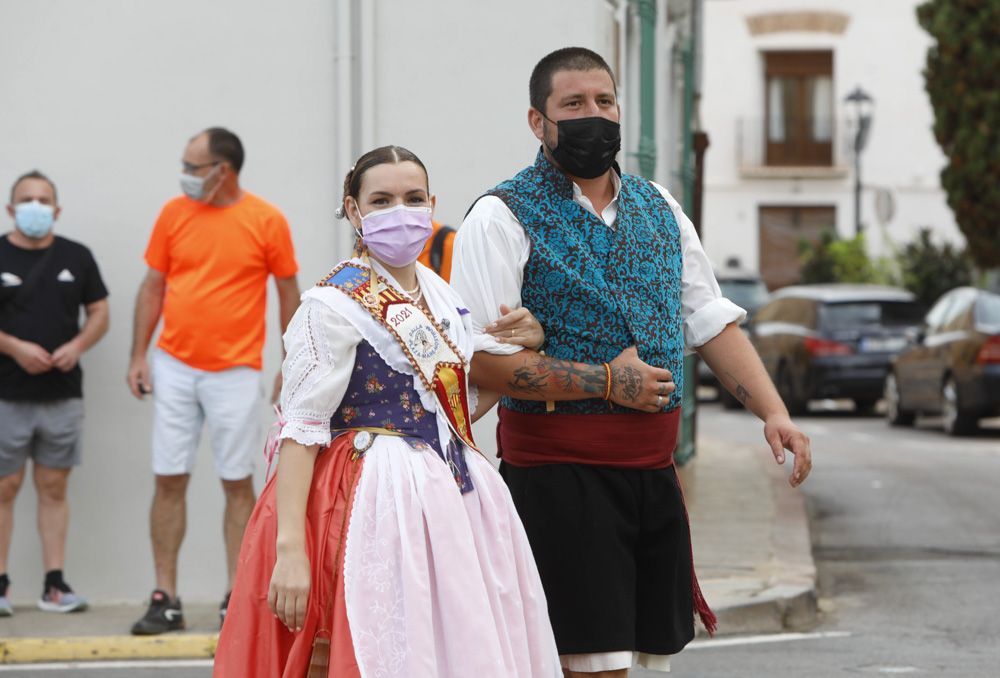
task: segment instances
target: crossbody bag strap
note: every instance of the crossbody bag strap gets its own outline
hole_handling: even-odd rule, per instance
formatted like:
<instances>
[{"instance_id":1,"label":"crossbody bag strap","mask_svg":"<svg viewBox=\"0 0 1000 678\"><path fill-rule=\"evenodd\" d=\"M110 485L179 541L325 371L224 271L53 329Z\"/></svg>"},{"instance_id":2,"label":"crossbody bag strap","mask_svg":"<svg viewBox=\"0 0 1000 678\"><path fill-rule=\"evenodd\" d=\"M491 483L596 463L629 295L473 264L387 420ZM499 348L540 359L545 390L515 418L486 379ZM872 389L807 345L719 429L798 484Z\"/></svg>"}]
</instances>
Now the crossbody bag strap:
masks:
<instances>
[{"instance_id":1,"label":"crossbody bag strap","mask_svg":"<svg viewBox=\"0 0 1000 678\"><path fill-rule=\"evenodd\" d=\"M25 279L5 305L0 310L0 319L6 320L9 314L11 314L15 308L24 308L24 305L31 293L37 285L45 268L52 257L53 252L56 247L55 240L52 245L46 249L41 258L35 262Z\"/></svg>"}]
</instances>

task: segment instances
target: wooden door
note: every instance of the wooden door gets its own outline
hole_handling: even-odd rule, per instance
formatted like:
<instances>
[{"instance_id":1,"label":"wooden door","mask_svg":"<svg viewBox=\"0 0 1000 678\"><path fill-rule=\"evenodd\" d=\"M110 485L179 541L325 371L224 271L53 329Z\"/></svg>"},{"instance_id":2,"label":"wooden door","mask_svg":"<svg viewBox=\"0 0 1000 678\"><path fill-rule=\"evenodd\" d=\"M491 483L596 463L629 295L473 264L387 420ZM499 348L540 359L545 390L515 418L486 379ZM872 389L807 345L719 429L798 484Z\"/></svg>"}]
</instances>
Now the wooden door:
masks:
<instances>
[{"instance_id":1,"label":"wooden door","mask_svg":"<svg viewBox=\"0 0 1000 678\"><path fill-rule=\"evenodd\" d=\"M818 243L824 231L835 231L836 217L836 206L760 206L759 211L759 272L770 290L799 282L801 273L800 254L800 243L811 245Z\"/></svg>"}]
</instances>

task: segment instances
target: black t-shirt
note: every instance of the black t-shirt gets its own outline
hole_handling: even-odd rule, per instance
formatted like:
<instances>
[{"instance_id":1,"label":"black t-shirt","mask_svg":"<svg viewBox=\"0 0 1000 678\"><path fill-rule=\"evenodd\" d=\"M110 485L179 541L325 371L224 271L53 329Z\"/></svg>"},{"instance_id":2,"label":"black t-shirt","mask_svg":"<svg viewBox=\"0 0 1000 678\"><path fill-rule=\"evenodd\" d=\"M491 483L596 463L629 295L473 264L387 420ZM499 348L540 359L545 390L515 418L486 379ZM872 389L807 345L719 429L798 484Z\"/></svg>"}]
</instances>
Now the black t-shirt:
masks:
<instances>
[{"instance_id":1,"label":"black t-shirt","mask_svg":"<svg viewBox=\"0 0 1000 678\"><path fill-rule=\"evenodd\" d=\"M105 299L108 294L95 261L89 249L74 241L57 236L50 248L38 250L26 250L12 244L6 234L0 237L0 330L19 339L34 342L51 352L75 337L80 331L81 306ZM56 368L40 375L29 375L8 355L0 353L0 399L23 401L48 401L82 396L82 371L78 365L67 374ZM21 283L26 281L35 263L42 259L48 249L53 250L29 295L16 306L13 299Z\"/></svg>"}]
</instances>

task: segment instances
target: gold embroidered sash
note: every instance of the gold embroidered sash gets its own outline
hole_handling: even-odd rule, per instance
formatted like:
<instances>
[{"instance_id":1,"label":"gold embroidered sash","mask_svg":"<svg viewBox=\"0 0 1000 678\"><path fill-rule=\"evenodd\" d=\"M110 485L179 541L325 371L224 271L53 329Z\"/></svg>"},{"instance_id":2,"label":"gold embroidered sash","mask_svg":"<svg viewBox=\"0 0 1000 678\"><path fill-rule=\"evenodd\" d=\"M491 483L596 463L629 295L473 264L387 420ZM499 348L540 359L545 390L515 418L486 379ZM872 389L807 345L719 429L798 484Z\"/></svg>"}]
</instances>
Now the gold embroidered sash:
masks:
<instances>
[{"instance_id":1,"label":"gold embroidered sash","mask_svg":"<svg viewBox=\"0 0 1000 678\"><path fill-rule=\"evenodd\" d=\"M439 324L419 306L394 288L373 270L351 262L345 262L333 270L319 285L336 288L359 303L398 343L426 389L434 394L453 432L468 446L478 451L471 432L471 414L469 410L466 374L463 357Z\"/></svg>"}]
</instances>

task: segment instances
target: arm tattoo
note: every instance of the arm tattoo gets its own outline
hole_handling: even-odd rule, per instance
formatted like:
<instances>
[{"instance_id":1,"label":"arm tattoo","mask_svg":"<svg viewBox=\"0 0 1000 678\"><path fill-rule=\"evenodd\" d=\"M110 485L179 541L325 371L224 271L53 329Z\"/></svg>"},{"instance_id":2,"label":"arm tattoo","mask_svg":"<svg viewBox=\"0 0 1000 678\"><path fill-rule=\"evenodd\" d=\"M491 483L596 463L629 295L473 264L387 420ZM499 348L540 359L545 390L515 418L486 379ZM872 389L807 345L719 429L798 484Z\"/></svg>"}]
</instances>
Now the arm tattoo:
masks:
<instances>
[{"instance_id":1,"label":"arm tattoo","mask_svg":"<svg viewBox=\"0 0 1000 678\"><path fill-rule=\"evenodd\" d=\"M515 370L511 379L508 384L512 391L523 393L533 393L540 394L544 391L549 375L548 371L540 371L537 364L533 367L524 366Z\"/></svg>"},{"instance_id":2,"label":"arm tattoo","mask_svg":"<svg viewBox=\"0 0 1000 678\"><path fill-rule=\"evenodd\" d=\"M734 395L741 404L745 405L748 400L753 398L752 396L747 388L731 373L727 371L727 374L733 381L735 385L735 391Z\"/></svg>"},{"instance_id":3,"label":"arm tattoo","mask_svg":"<svg viewBox=\"0 0 1000 678\"><path fill-rule=\"evenodd\" d=\"M592 366L575 364L568 361L552 360L551 365L554 376L565 392L573 392L577 387L584 392L603 395L605 388L606 373L603 368L596 369Z\"/></svg>"},{"instance_id":4,"label":"arm tattoo","mask_svg":"<svg viewBox=\"0 0 1000 678\"><path fill-rule=\"evenodd\" d=\"M557 385L565 392L583 391L583 393L604 395L606 373L602 367L574 363L570 361L554 359L539 355L533 359L530 363L516 369L508 383L511 390L517 393L543 395L548 387Z\"/></svg>"},{"instance_id":5,"label":"arm tattoo","mask_svg":"<svg viewBox=\"0 0 1000 678\"><path fill-rule=\"evenodd\" d=\"M630 366L626 366L618 368L612 367L612 378L613 382L619 389L623 399L628 401L633 402L637 399L640 393L642 384L642 378L640 372L636 369Z\"/></svg>"}]
</instances>

